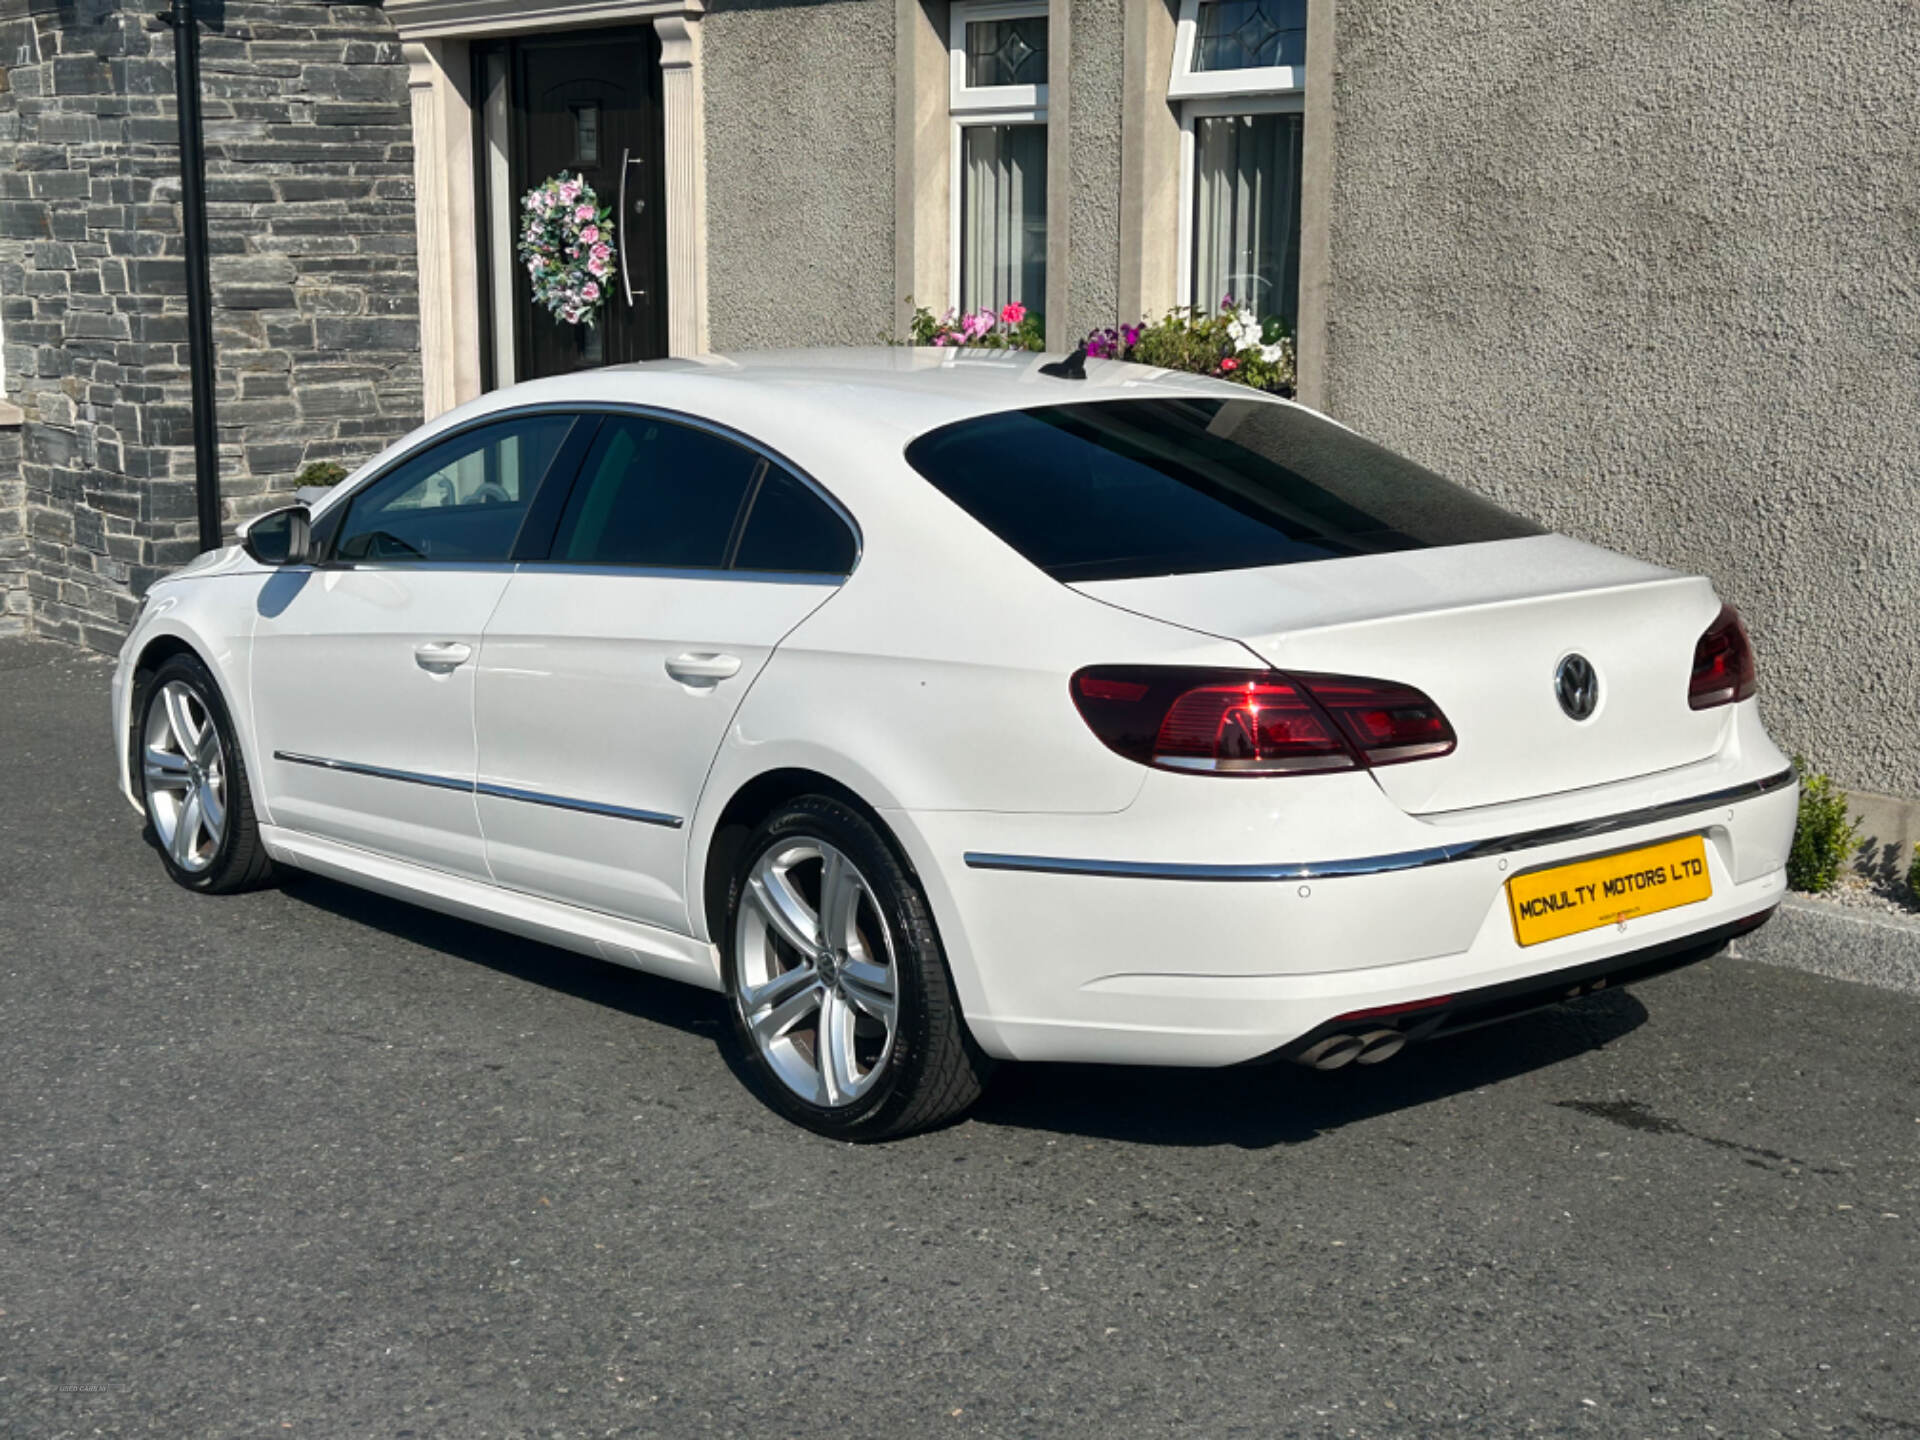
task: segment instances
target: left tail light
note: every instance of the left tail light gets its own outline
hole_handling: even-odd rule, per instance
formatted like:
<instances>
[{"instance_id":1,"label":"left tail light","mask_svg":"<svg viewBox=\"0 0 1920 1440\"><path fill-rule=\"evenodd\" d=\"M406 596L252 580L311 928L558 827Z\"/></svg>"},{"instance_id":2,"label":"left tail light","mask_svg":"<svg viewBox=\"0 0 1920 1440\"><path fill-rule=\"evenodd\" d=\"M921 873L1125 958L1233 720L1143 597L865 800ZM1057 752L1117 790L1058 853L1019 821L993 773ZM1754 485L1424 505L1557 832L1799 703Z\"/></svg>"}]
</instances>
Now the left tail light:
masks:
<instances>
[{"instance_id":1,"label":"left tail light","mask_svg":"<svg viewBox=\"0 0 1920 1440\"><path fill-rule=\"evenodd\" d=\"M1239 775L1276 775L1352 770L1442 756L1456 748L1455 734L1439 707L1421 691L1395 682L1353 677L1152 666L1099 666L1077 671L1069 685L1073 701L1086 723L1108 747L1131 760L1165 769Z\"/></svg>"},{"instance_id":2,"label":"left tail light","mask_svg":"<svg viewBox=\"0 0 1920 1440\"><path fill-rule=\"evenodd\" d=\"M1699 710L1746 700L1756 693L1757 686L1754 656L1748 636L1736 610L1724 604L1716 618L1697 643L1689 682L1688 701L1690 708Z\"/></svg>"}]
</instances>

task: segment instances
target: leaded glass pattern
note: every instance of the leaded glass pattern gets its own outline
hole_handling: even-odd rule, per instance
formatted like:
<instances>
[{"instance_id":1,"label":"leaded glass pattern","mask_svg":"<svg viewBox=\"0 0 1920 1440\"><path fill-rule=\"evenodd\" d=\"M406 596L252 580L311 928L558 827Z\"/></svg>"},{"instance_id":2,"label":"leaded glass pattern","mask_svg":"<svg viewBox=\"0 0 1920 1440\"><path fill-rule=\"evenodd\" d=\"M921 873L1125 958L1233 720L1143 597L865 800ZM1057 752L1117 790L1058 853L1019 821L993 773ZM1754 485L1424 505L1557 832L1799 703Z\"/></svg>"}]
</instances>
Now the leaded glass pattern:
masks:
<instances>
[{"instance_id":1,"label":"leaded glass pattern","mask_svg":"<svg viewBox=\"0 0 1920 1440\"><path fill-rule=\"evenodd\" d=\"M1199 4L1193 64L1195 72L1305 65L1307 0L1204 0Z\"/></svg>"},{"instance_id":2,"label":"leaded glass pattern","mask_svg":"<svg viewBox=\"0 0 1920 1440\"><path fill-rule=\"evenodd\" d=\"M969 88L1047 84L1048 19L1043 15L1001 20L971 21L966 24L966 82Z\"/></svg>"}]
</instances>

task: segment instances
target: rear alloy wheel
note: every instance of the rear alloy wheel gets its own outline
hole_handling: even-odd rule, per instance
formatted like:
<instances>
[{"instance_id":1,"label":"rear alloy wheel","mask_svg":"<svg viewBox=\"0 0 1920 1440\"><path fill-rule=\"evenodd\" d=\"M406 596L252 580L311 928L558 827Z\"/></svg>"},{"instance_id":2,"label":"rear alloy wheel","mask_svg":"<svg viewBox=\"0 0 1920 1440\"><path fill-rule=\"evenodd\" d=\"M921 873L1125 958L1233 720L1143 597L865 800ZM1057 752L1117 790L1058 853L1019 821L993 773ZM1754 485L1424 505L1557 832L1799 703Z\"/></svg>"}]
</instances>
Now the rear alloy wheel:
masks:
<instances>
[{"instance_id":1,"label":"rear alloy wheel","mask_svg":"<svg viewBox=\"0 0 1920 1440\"><path fill-rule=\"evenodd\" d=\"M152 837L172 878L190 889L218 893L246 888L263 880L271 869L253 818L247 779L229 719L210 675L197 660L182 655L169 660L151 677L142 692L135 763Z\"/></svg>"},{"instance_id":2,"label":"rear alloy wheel","mask_svg":"<svg viewBox=\"0 0 1920 1440\"><path fill-rule=\"evenodd\" d=\"M732 888L726 978L740 1040L763 1095L776 1110L824 1134L847 1139L886 1139L938 1124L962 1112L977 1096L990 1064L966 1034L924 897L918 886L871 824L837 799L807 796L765 821L747 845Z\"/></svg>"}]
</instances>

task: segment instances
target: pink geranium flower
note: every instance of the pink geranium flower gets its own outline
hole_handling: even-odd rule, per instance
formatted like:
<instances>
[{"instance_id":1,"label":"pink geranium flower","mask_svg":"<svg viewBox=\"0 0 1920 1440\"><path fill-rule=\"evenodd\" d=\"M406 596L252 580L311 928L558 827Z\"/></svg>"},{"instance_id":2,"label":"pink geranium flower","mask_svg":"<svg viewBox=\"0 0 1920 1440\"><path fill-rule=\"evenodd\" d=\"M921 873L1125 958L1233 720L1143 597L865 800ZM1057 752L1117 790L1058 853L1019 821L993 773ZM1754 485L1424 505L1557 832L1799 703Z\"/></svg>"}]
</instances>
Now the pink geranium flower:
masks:
<instances>
[{"instance_id":1,"label":"pink geranium flower","mask_svg":"<svg viewBox=\"0 0 1920 1440\"><path fill-rule=\"evenodd\" d=\"M1223 373L1231 373L1239 368L1239 362L1234 357L1226 357L1220 363L1220 371Z\"/></svg>"},{"instance_id":2,"label":"pink geranium flower","mask_svg":"<svg viewBox=\"0 0 1920 1440\"><path fill-rule=\"evenodd\" d=\"M1020 302L1015 301L1007 304L1000 313L1000 318L1002 322L1010 326L1017 326L1024 320L1026 313L1026 307Z\"/></svg>"}]
</instances>

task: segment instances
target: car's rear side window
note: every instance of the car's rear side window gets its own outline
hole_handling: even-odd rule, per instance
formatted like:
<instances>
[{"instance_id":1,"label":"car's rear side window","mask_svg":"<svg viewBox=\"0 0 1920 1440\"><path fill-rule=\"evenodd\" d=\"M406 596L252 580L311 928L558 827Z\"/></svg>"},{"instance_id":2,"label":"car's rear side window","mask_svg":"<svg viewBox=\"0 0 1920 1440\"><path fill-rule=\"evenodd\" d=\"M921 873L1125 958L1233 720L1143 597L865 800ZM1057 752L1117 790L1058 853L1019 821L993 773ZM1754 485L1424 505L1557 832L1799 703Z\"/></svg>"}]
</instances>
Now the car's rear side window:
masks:
<instances>
[{"instance_id":1,"label":"car's rear side window","mask_svg":"<svg viewBox=\"0 0 1920 1440\"><path fill-rule=\"evenodd\" d=\"M852 570L856 556L855 540L846 523L801 481L783 470L770 467L752 500L733 563L735 569L805 574L844 575Z\"/></svg>"},{"instance_id":2,"label":"car's rear side window","mask_svg":"<svg viewBox=\"0 0 1920 1440\"><path fill-rule=\"evenodd\" d=\"M555 562L663 568L719 568L724 566L742 503L766 462L754 451L708 431L650 416L608 418L602 425L571 495L550 556Z\"/></svg>"},{"instance_id":3,"label":"car's rear side window","mask_svg":"<svg viewBox=\"0 0 1920 1440\"><path fill-rule=\"evenodd\" d=\"M1513 538L1541 533L1537 526L1408 460L1297 407L1262 400L1149 398L1056 405L971 418L921 435L907 447L906 458L918 472L1014 549L1058 580L1073 582L1224 570Z\"/></svg>"}]
</instances>

